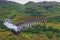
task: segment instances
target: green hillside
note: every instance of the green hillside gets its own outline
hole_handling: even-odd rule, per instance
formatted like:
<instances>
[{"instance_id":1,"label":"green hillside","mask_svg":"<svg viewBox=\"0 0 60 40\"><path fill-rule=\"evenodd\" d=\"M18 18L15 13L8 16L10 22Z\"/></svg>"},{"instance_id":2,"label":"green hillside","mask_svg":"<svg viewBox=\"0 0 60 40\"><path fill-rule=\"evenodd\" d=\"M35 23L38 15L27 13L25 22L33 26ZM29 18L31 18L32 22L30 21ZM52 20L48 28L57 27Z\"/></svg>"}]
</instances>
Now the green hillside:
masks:
<instances>
[{"instance_id":1,"label":"green hillside","mask_svg":"<svg viewBox=\"0 0 60 40\"><path fill-rule=\"evenodd\" d=\"M36 16L47 17L51 17L56 18L54 17L60 16L60 4L59 6L60 3L58 2L39 2L37 3L33 2L29 2L24 5L13 2L9 1L10 2L5 1L7 2L1 1L0 4L0 20L4 20L2 19L7 18L14 16L15 14L17 18L21 16L25 16L23 15L28 16L26 15L32 16ZM58 20L59 20L59 19L58 18Z\"/></svg>"},{"instance_id":2,"label":"green hillside","mask_svg":"<svg viewBox=\"0 0 60 40\"><path fill-rule=\"evenodd\" d=\"M24 13L23 12L22 14L23 8L24 10L23 5L13 2L9 1L10 2L6 1L7 2L3 1L0 1L0 21L4 19L4 18L8 18L13 16L16 15L25 15L23 14L27 15Z\"/></svg>"},{"instance_id":3,"label":"green hillside","mask_svg":"<svg viewBox=\"0 0 60 40\"><path fill-rule=\"evenodd\" d=\"M41 23L37 25L33 25L32 28L29 28L20 32L21 35L29 40L60 40L60 2L53 2L55 1L51 2L45 2L47 1L42 2L38 2L36 3L31 1L23 5L24 4L19 4L15 2L7 1L0 1L0 40L20 40L20 37L15 36L17 35L12 34L11 30L7 28L5 28L7 27L3 25L3 23L4 19L8 18L12 19L13 22L16 26L17 23L24 22L29 20L33 20L37 19L38 20L40 18L43 20L42 18L47 19L45 24L44 26L44 22L41 22Z\"/></svg>"},{"instance_id":4,"label":"green hillside","mask_svg":"<svg viewBox=\"0 0 60 40\"><path fill-rule=\"evenodd\" d=\"M37 3L31 2L27 2L29 3L25 4L25 8L26 8L25 12L28 13L32 14L30 15L34 15L37 16L35 15L40 16L60 16L59 10L60 12L60 7L59 3L53 2L41 2Z\"/></svg>"}]
</instances>

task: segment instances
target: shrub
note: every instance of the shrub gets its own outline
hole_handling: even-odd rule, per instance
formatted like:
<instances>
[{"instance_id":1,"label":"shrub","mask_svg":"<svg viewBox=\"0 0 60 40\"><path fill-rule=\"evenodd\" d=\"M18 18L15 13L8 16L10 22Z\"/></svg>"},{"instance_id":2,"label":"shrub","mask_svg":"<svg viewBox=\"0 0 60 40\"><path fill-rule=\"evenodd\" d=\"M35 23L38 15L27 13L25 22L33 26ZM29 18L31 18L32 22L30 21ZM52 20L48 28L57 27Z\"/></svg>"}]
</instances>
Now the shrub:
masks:
<instances>
[{"instance_id":1,"label":"shrub","mask_svg":"<svg viewBox=\"0 0 60 40\"><path fill-rule=\"evenodd\" d=\"M46 36L50 39L51 39L53 34L52 31L48 31L50 32L46 32Z\"/></svg>"},{"instance_id":2,"label":"shrub","mask_svg":"<svg viewBox=\"0 0 60 40\"><path fill-rule=\"evenodd\" d=\"M33 26L31 27L33 28L27 28L27 29L22 31L22 32L33 33L31 34L36 33L41 33L41 31L45 32L46 31L46 27L45 26L35 25Z\"/></svg>"}]
</instances>

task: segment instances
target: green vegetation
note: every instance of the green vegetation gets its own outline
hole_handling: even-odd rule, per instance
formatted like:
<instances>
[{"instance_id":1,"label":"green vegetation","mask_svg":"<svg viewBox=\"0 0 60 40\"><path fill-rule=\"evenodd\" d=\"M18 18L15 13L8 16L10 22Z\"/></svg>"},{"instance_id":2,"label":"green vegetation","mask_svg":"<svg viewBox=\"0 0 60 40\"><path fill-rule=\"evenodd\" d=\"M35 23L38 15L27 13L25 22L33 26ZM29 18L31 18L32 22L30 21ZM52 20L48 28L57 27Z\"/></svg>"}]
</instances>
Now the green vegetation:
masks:
<instances>
[{"instance_id":1,"label":"green vegetation","mask_svg":"<svg viewBox=\"0 0 60 40\"><path fill-rule=\"evenodd\" d=\"M30 39L31 35L32 35L33 38L32 39L35 38L33 36L35 36L38 37L38 40L40 40L39 38L41 37L42 38L41 40L44 39L44 40L46 39L46 40L54 40L55 37L55 40L60 40L59 38L60 38L60 35L59 35L60 34L60 30L56 29L52 27L45 27L46 26L34 25L32 28L29 28L21 32L22 35L25 36L26 38ZM41 37L42 35L43 37ZM36 38L35 40L37 40ZM46 37L44 38L44 37Z\"/></svg>"},{"instance_id":2,"label":"green vegetation","mask_svg":"<svg viewBox=\"0 0 60 40\"><path fill-rule=\"evenodd\" d=\"M21 31L20 34L29 40L60 40L60 2L38 2L40 3L29 2L24 5L13 2L9 1L10 2L4 1L5 2L1 1L0 4L0 40L20 40L20 38L15 35L12 34L10 29L6 28L3 24L4 19L7 18L11 18L12 19L14 24L15 24L26 21L27 20L33 20L41 18L48 19L46 21L46 25L45 23L46 26L43 26L43 23L41 23L38 25L33 25L32 28L27 28L29 29L23 30Z\"/></svg>"},{"instance_id":3,"label":"green vegetation","mask_svg":"<svg viewBox=\"0 0 60 40\"><path fill-rule=\"evenodd\" d=\"M11 33L11 32L6 31L4 32L0 32L0 40L18 40L20 39L16 36L12 34Z\"/></svg>"},{"instance_id":4,"label":"green vegetation","mask_svg":"<svg viewBox=\"0 0 60 40\"><path fill-rule=\"evenodd\" d=\"M38 25L34 25L34 26L31 27L33 28L27 28L26 30L20 31L20 33L21 35L29 40L38 40L36 39L41 40L60 40L59 37L60 39L60 30L52 27L47 27ZM0 39L3 40L20 40L20 37L16 36L11 33L11 31L4 31L0 30L3 32L0 32Z\"/></svg>"}]
</instances>

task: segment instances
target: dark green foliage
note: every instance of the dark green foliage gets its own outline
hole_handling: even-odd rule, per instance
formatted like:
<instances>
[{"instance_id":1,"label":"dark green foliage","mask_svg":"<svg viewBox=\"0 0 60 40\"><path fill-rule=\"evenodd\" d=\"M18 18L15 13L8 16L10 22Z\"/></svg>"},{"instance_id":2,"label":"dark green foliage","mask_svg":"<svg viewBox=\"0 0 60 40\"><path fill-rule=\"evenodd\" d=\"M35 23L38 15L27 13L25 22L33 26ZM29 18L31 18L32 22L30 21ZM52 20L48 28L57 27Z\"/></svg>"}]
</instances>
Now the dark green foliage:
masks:
<instances>
[{"instance_id":1,"label":"dark green foliage","mask_svg":"<svg viewBox=\"0 0 60 40\"><path fill-rule=\"evenodd\" d=\"M55 16L57 17L52 17L48 19L48 22L54 22L55 21L56 22L60 22L60 16Z\"/></svg>"},{"instance_id":2,"label":"dark green foliage","mask_svg":"<svg viewBox=\"0 0 60 40\"><path fill-rule=\"evenodd\" d=\"M53 31L55 29L53 27L49 27L48 26L47 31Z\"/></svg>"},{"instance_id":3,"label":"dark green foliage","mask_svg":"<svg viewBox=\"0 0 60 40\"><path fill-rule=\"evenodd\" d=\"M0 29L4 29L1 31L10 31L10 29L9 29L5 26L4 26L2 21L0 21Z\"/></svg>"},{"instance_id":4,"label":"dark green foliage","mask_svg":"<svg viewBox=\"0 0 60 40\"><path fill-rule=\"evenodd\" d=\"M39 33L40 31L40 26L38 25L34 25L36 26L32 26L32 28L28 28L22 32L33 33L31 34L35 33Z\"/></svg>"},{"instance_id":5,"label":"dark green foliage","mask_svg":"<svg viewBox=\"0 0 60 40\"><path fill-rule=\"evenodd\" d=\"M47 31L53 31L51 32L56 33L60 32L60 30L52 27L51 26L47 28Z\"/></svg>"},{"instance_id":6,"label":"dark green foliage","mask_svg":"<svg viewBox=\"0 0 60 40\"><path fill-rule=\"evenodd\" d=\"M25 30L20 32L23 32L33 34L41 34L42 32L46 34L47 37L51 39L54 32L55 34L56 32L57 37L60 37L60 30L56 29L52 27L48 27L48 28L44 26L37 25L33 25L35 26L32 26L32 28L28 28Z\"/></svg>"},{"instance_id":7,"label":"dark green foliage","mask_svg":"<svg viewBox=\"0 0 60 40\"><path fill-rule=\"evenodd\" d=\"M47 31L49 32L46 32L46 36L50 39L52 39L52 37L53 33L51 31Z\"/></svg>"},{"instance_id":8,"label":"dark green foliage","mask_svg":"<svg viewBox=\"0 0 60 40\"><path fill-rule=\"evenodd\" d=\"M40 31L44 32L49 31L56 32L56 33L60 31L57 29L52 28L54 27L50 27L46 28L45 26L35 25L36 26L32 26L32 28L28 28L22 32L33 33L40 33Z\"/></svg>"},{"instance_id":9,"label":"dark green foliage","mask_svg":"<svg viewBox=\"0 0 60 40\"><path fill-rule=\"evenodd\" d=\"M60 37L60 32L58 32L57 35L57 37Z\"/></svg>"}]
</instances>

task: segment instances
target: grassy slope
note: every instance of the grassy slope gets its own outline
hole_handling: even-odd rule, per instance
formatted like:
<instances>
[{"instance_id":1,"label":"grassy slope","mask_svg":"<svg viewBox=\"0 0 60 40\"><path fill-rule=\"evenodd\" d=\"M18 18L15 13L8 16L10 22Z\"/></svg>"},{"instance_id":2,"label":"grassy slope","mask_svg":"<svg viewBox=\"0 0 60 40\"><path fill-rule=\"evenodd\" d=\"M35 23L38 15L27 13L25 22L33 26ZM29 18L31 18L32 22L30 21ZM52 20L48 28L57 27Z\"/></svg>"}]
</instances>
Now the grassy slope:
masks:
<instances>
[{"instance_id":1,"label":"grassy slope","mask_svg":"<svg viewBox=\"0 0 60 40\"><path fill-rule=\"evenodd\" d=\"M11 33L12 32L5 31L7 32L0 32L0 40L20 40L20 38L19 38Z\"/></svg>"},{"instance_id":2,"label":"grassy slope","mask_svg":"<svg viewBox=\"0 0 60 40\"><path fill-rule=\"evenodd\" d=\"M25 12L25 13L23 13L21 11L23 11L24 8L22 8L24 6L21 5L13 2L11 3L11 2L6 2L4 3L4 2L0 2L0 21L3 20L4 18L11 17L11 16L16 15L13 20L16 20L14 22L17 23L17 21L19 22L20 20L18 20L20 16L22 15L22 16L25 16L29 14L29 15L35 15L36 13L38 14L37 16L42 15L44 16L45 15L45 16L48 15L48 17L50 16L50 17L60 16L60 5L56 7L53 6L52 8L50 8L49 10L47 10L42 6L41 5L38 5L36 4L36 5L30 5L29 6L27 5L27 7L25 6L25 8L28 8L28 10L27 9L25 11L32 10L33 9L33 11L32 12L30 11L28 13ZM0 31L0 38L1 40L19 40L20 38L16 37L15 35L12 35L11 33L6 31L4 32L4 29L0 29L0 30L2 30ZM29 40L37 40L37 39L40 40L39 38L41 38L42 37L43 40L47 39L46 40L50 40L46 37L45 33L37 35L37 34L27 34L27 33L21 33L24 37L28 38ZM60 29L60 22L58 23L49 22L49 23L47 23L47 26L51 26ZM53 36L53 39L50 39L53 40L55 38L55 40L56 40L57 37L56 37L56 35ZM59 39L60 37L57 39L60 40L60 39ZM36 10L35 8L37 8ZM3 31L2 33L1 31ZM34 11L37 11L37 12ZM38 6L36 7L36 6ZM47 13L49 13L47 14ZM55 5L56 6L56 5ZM30 13L29 13L30 12ZM41 13L40 12L41 12ZM39 13L40 13L40 14ZM17 18L18 18L18 19Z\"/></svg>"},{"instance_id":3,"label":"grassy slope","mask_svg":"<svg viewBox=\"0 0 60 40\"><path fill-rule=\"evenodd\" d=\"M0 2L0 21L3 20L4 18L9 18L12 17L12 16L17 15L18 16L19 15L20 16L22 15L23 16L24 14L26 15L25 13L22 13L22 12L24 8L23 8L23 5L14 2L10 2L10 1L9 2ZM17 14L18 14L18 15Z\"/></svg>"}]
</instances>

